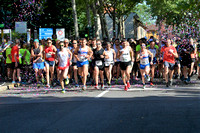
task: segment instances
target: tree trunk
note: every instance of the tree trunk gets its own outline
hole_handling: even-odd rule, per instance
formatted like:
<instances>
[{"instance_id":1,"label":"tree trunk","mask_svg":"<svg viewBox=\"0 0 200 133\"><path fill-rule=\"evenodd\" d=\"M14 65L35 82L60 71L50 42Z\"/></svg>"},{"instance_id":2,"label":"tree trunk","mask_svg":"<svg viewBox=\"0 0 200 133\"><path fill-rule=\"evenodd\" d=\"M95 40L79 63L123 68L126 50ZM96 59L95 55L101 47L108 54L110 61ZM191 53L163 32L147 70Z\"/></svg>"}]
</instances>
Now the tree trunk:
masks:
<instances>
[{"instance_id":1,"label":"tree trunk","mask_svg":"<svg viewBox=\"0 0 200 133\"><path fill-rule=\"evenodd\" d=\"M105 38L106 37L105 32L105 26L103 22L103 17L101 13L99 13L100 17L101 27L102 34L102 38Z\"/></svg>"},{"instance_id":2,"label":"tree trunk","mask_svg":"<svg viewBox=\"0 0 200 133\"><path fill-rule=\"evenodd\" d=\"M113 20L113 38L116 38L116 30L115 32L116 29L115 28L116 20L115 7L114 7Z\"/></svg>"},{"instance_id":3,"label":"tree trunk","mask_svg":"<svg viewBox=\"0 0 200 133\"><path fill-rule=\"evenodd\" d=\"M77 16L76 5L75 0L71 0L72 4L73 17L74 21L75 37L75 39L78 39L79 37L78 27Z\"/></svg>"},{"instance_id":4,"label":"tree trunk","mask_svg":"<svg viewBox=\"0 0 200 133\"><path fill-rule=\"evenodd\" d=\"M103 20L105 32L105 34L108 40L110 41L109 35L107 27L106 19L105 18L105 13L103 16Z\"/></svg>"},{"instance_id":5,"label":"tree trunk","mask_svg":"<svg viewBox=\"0 0 200 133\"><path fill-rule=\"evenodd\" d=\"M87 4L86 8L86 12L88 24L88 27L91 27L91 19L90 12L90 8L88 0L86 0L86 6Z\"/></svg>"},{"instance_id":6,"label":"tree trunk","mask_svg":"<svg viewBox=\"0 0 200 133\"><path fill-rule=\"evenodd\" d=\"M92 7L94 18L95 23L94 21L95 25L95 37L98 39L100 39L100 32L101 26L100 17L98 13L97 15L96 4L95 6L96 2L94 2Z\"/></svg>"}]
</instances>

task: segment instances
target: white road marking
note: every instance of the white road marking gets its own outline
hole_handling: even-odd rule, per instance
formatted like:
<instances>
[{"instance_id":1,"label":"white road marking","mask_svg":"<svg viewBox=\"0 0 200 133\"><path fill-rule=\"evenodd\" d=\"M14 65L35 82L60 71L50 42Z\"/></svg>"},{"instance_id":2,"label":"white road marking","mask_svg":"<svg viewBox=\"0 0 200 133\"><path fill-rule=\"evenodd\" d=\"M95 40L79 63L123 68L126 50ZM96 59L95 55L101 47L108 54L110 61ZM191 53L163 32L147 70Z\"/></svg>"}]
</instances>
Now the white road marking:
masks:
<instances>
[{"instance_id":1,"label":"white road marking","mask_svg":"<svg viewBox=\"0 0 200 133\"><path fill-rule=\"evenodd\" d=\"M101 97L108 92L110 91L108 90L106 90L104 91L98 95L97 94L96 98L100 98Z\"/></svg>"}]
</instances>

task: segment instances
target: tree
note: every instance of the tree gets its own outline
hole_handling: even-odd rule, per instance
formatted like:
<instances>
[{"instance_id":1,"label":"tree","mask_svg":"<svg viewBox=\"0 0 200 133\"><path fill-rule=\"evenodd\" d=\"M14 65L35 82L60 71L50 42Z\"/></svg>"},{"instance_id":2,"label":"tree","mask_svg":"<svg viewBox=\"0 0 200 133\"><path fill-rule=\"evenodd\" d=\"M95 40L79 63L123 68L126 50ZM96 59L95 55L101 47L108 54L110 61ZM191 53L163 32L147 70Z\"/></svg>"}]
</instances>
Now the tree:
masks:
<instances>
[{"instance_id":1,"label":"tree","mask_svg":"<svg viewBox=\"0 0 200 133\"><path fill-rule=\"evenodd\" d=\"M78 27L77 16L76 5L75 0L71 0L72 4L73 17L74 21L75 37L77 40L79 37Z\"/></svg>"},{"instance_id":2,"label":"tree","mask_svg":"<svg viewBox=\"0 0 200 133\"><path fill-rule=\"evenodd\" d=\"M118 37L124 36L123 33L123 29L122 31L123 25L123 24L127 18L130 13L134 11L134 9L135 5L142 1L143 0L133 0L135 1L131 0L104 0L104 7L106 11L110 17L113 21L113 36L116 36L115 24L119 25L118 26Z\"/></svg>"}]
</instances>

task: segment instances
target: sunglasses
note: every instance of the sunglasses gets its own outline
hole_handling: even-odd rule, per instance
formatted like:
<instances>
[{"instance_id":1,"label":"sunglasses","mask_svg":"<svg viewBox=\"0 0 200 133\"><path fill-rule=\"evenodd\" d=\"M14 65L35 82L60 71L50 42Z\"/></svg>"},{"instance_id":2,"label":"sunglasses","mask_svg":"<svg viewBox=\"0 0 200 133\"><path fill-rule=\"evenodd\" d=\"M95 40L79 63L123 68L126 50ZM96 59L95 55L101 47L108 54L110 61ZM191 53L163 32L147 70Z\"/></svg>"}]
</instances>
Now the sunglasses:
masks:
<instances>
[{"instance_id":1,"label":"sunglasses","mask_svg":"<svg viewBox=\"0 0 200 133\"><path fill-rule=\"evenodd\" d=\"M63 42L66 43L70 43L68 42Z\"/></svg>"},{"instance_id":2,"label":"sunglasses","mask_svg":"<svg viewBox=\"0 0 200 133\"><path fill-rule=\"evenodd\" d=\"M74 44L78 44L76 43L71 43Z\"/></svg>"},{"instance_id":3,"label":"sunglasses","mask_svg":"<svg viewBox=\"0 0 200 133\"><path fill-rule=\"evenodd\" d=\"M97 45L101 45L101 43L97 43Z\"/></svg>"},{"instance_id":4,"label":"sunglasses","mask_svg":"<svg viewBox=\"0 0 200 133\"><path fill-rule=\"evenodd\" d=\"M46 43L50 43L52 42L48 42Z\"/></svg>"},{"instance_id":5,"label":"sunglasses","mask_svg":"<svg viewBox=\"0 0 200 133\"><path fill-rule=\"evenodd\" d=\"M60 45L61 47L65 45Z\"/></svg>"}]
</instances>

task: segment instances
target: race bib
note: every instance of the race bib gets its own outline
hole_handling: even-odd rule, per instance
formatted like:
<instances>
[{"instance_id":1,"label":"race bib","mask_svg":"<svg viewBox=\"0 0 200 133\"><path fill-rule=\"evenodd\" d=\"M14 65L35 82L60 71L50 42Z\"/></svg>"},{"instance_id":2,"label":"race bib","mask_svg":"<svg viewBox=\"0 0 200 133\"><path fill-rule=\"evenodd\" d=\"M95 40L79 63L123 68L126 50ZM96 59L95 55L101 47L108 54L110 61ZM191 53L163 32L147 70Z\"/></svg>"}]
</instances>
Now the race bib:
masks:
<instances>
[{"instance_id":1,"label":"race bib","mask_svg":"<svg viewBox=\"0 0 200 133\"><path fill-rule=\"evenodd\" d=\"M95 63L97 66L101 66L103 64L101 60L99 61L95 61Z\"/></svg>"},{"instance_id":2,"label":"race bib","mask_svg":"<svg viewBox=\"0 0 200 133\"><path fill-rule=\"evenodd\" d=\"M53 56L51 54L47 53L46 54L46 58L51 58Z\"/></svg>"},{"instance_id":3,"label":"race bib","mask_svg":"<svg viewBox=\"0 0 200 133\"><path fill-rule=\"evenodd\" d=\"M104 66L109 66L111 64L108 62L103 63L106 65Z\"/></svg>"},{"instance_id":4,"label":"race bib","mask_svg":"<svg viewBox=\"0 0 200 133\"><path fill-rule=\"evenodd\" d=\"M86 60L85 56L81 56L80 59L80 61L85 61Z\"/></svg>"}]
</instances>

